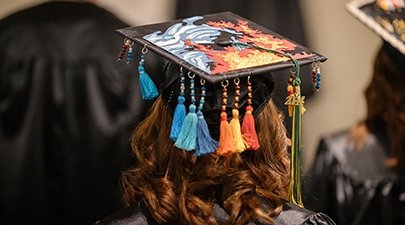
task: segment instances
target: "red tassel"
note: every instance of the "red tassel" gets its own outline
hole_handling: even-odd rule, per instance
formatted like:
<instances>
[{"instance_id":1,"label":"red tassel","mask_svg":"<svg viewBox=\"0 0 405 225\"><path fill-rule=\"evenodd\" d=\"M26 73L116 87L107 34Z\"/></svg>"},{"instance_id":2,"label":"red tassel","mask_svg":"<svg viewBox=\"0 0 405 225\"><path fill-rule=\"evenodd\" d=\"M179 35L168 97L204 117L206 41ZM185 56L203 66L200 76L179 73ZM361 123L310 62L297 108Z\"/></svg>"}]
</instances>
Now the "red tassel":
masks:
<instances>
[{"instance_id":1,"label":"red tassel","mask_svg":"<svg viewBox=\"0 0 405 225\"><path fill-rule=\"evenodd\" d=\"M234 146L234 142L231 129L229 124L227 120L227 115L225 111L221 113L220 130L219 146L217 149L217 154L220 155L227 155L233 153L235 149Z\"/></svg>"},{"instance_id":2,"label":"red tassel","mask_svg":"<svg viewBox=\"0 0 405 225\"><path fill-rule=\"evenodd\" d=\"M246 144L247 144L247 149L252 150L256 150L260 147L255 127L255 123L254 118L252 114L253 108L252 106L248 106L246 107L246 111L242 124L242 134Z\"/></svg>"},{"instance_id":3,"label":"red tassel","mask_svg":"<svg viewBox=\"0 0 405 225\"><path fill-rule=\"evenodd\" d=\"M252 114L253 110L252 103L252 88L250 80L250 76L248 76L247 83L247 97L248 97L246 110L244 118L242 124L242 129L241 127L243 137L247 147L246 149L252 150L256 150L260 147L255 127L255 123L254 118Z\"/></svg>"}]
</instances>

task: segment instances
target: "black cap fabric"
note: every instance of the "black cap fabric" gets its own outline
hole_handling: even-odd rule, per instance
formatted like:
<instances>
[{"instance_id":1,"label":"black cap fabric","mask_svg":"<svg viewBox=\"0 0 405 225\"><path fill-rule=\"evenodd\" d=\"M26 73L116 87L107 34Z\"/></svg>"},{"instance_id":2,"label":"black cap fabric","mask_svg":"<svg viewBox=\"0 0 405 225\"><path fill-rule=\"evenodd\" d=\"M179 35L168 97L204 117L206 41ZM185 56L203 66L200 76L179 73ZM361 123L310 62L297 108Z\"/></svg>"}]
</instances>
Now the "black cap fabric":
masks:
<instances>
[{"instance_id":1,"label":"black cap fabric","mask_svg":"<svg viewBox=\"0 0 405 225\"><path fill-rule=\"evenodd\" d=\"M324 62L326 58L284 37L257 24L230 12L199 16L169 22L121 29L117 31L121 35L149 49L210 82L215 83L237 77L241 78L253 75L262 75L268 72L284 68L289 68L293 65L289 57L237 44L240 43L282 52L290 55L297 60L300 65L304 65L319 61Z\"/></svg>"}]
</instances>

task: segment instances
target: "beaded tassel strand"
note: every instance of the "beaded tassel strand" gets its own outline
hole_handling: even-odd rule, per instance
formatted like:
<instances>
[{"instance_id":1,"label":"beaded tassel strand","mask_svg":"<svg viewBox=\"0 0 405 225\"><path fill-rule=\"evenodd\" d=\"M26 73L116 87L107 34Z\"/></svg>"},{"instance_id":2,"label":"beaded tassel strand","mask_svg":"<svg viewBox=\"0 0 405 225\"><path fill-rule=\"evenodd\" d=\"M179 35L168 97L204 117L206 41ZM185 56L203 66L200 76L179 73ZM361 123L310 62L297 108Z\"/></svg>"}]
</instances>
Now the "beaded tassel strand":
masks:
<instances>
[{"instance_id":1,"label":"beaded tassel strand","mask_svg":"<svg viewBox=\"0 0 405 225\"><path fill-rule=\"evenodd\" d=\"M117 61L118 61L122 60L130 44L131 43L132 43L131 47L133 44L133 43L130 39L126 38L124 40L124 43L118 56Z\"/></svg>"},{"instance_id":2,"label":"beaded tassel strand","mask_svg":"<svg viewBox=\"0 0 405 225\"><path fill-rule=\"evenodd\" d=\"M176 147L189 151L193 150L196 148L197 136L197 128L198 118L196 112L196 107L195 102L196 104L195 91L195 84L194 80L195 74L191 74L189 71L190 85L190 89L191 103L189 107L189 112L185 118L180 132L176 141L175 144Z\"/></svg>"},{"instance_id":3,"label":"beaded tassel strand","mask_svg":"<svg viewBox=\"0 0 405 225\"><path fill-rule=\"evenodd\" d=\"M133 55L133 50L132 45L133 47L134 42L130 41L128 45L127 61L127 65L128 64L132 61Z\"/></svg>"},{"instance_id":4,"label":"beaded tassel strand","mask_svg":"<svg viewBox=\"0 0 405 225\"><path fill-rule=\"evenodd\" d=\"M240 123L239 118L239 112L238 107L239 109L240 92L240 88L239 83L240 85L240 80L241 79L238 78L234 79L235 89L235 95L233 107L232 112L232 118L230 122L230 127L231 129L235 147L235 151L239 152L243 152L244 151L246 147L242 136Z\"/></svg>"},{"instance_id":5,"label":"beaded tassel strand","mask_svg":"<svg viewBox=\"0 0 405 225\"><path fill-rule=\"evenodd\" d=\"M196 153L195 151L196 156L199 156L215 152L216 148L217 148L219 143L211 137L210 133L209 132L208 126L203 114L203 108L205 101L206 92L205 81L202 77L200 81L201 87L201 95L197 113L198 118L197 129L197 140Z\"/></svg>"},{"instance_id":6,"label":"beaded tassel strand","mask_svg":"<svg viewBox=\"0 0 405 225\"><path fill-rule=\"evenodd\" d=\"M256 150L260 147L255 127L255 122L252 112L253 114L252 97L252 88L250 80L250 76L248 76L247 81L247 105L245 115L242 124L242 135L247 146L247 149L252 150Z\"/></svg>"},{"instance_id":7,"label":"beaded tassel strand","mask_svg":"<svg viewBox=\"0 0 405 225\"><path fill-rule=\"evenodd\" d=\"M220 129L219 146L217 149L217 154L220 155L226 155L230 154L234 152L234 142L231 129L229 124L227 120L227 114L226 110L227 104L227 85L228 87L230 81L226 80L221 82L222 88L223 86L222 93L222 101L220 119Z\"/></svg>"},{"instance_id":8,"label":"beaded tassel strand","mask_svg":"<svg viewBox=\"0 0 405 225\"><path fill-rule=\"evenodd\" d=\"M321 78L320 63L318 62L313 62L312 65L312 82L313 82L315 87L317 91L319 91L321 83Z\"/></svg>"},{"instance_id":9,"label":"beaded tassel strand","mask_svg":"<svg viewBox=\"0 0 405 225\"><path fill-rule=\"evenodd\" d=\"M152 100L156 98L159 94L156 87L154 83L146 72L144 68L145 58L145 56L148 51L147 47L146 46L142 49L142 53L138 68L140 86L142 97L145 100Z\"/></svg>"},{"instance_id":10,"label":"beaded tassel strand","mask_svg":"<svg viewBox=\"0 0 405 225\"><path fill-rule=\"evenodd\" d=\"M180 69L180 93L178 97L178 103L175 109L171 127L170 138L171 140L176 141L181 130L184 120L186 116L186 109L184 104L185 100L185 78L182 66Z\"/></svg>"},{"instance_id":11,"label":"beaded tassel strand","mask_svg":"<svg viewBox=\"0 0 405 225\"><path fill-rule=\"evenodd\" d=\"M290 116L292 117L292 127L291 150L290 177L289 200L300 207L303 207L303 204L301 196L301 190L302 186L301 177L301 131L302 115L305 111L303 106L305 97L301 97L300 88L301 82L299 76L299 63L293 60L294 64L294 69L291 70L291 75L289 80L289 84L287 90L289 94L287 98L285 103L288 107Z\"/></svg>"}]
</instances>

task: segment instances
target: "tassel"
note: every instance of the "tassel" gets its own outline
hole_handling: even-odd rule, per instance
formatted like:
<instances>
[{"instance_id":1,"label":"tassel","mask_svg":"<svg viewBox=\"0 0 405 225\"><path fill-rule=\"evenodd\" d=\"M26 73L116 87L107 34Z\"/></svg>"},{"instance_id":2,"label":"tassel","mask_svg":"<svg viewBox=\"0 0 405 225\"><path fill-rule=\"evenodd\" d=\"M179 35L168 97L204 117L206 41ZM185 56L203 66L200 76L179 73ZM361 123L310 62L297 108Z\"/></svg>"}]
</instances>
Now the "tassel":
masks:
<instances>
[{"instance_id":1,"label":"tassel","mask_svg":"<svg viewBox=\"0 0 405 225\"><path fill-rule=\"evenodd\" d=\"M238 107L239 109L240 92L240 88L239 84L240 82L239 78L235 78L237 79L234 79L235 87L235 96L232 113L232 118L230 122L230 125L234 142L235 151L239 152L243 152L246 148L244 141L242 136L240 123L239 118L239 112Z\"/></svg>"},{"instance_id":2,"label":"tassel","mask_svg":"<svg viewBox=\"0 0 405 225\"><path fill-rule=\"evenodd\" d=\"M252 89L250 80L250 76L248 76L247 81L247 105L245 115L242 124L242 135L247 146L247 149L252 150L256 150L260 147L255 127L255 123L254 118L252 112L253 112L252 101Z\"/></svg>"},{"instance_id":3,"label":"tassel","mask_svg":"<svg viewBox=\"0 0 405 225\"><path fill-rule=\"evenodd\" d=\"M180 94L178 97L178 103L175 109L171 127L170 138L171 140L176 141L181 130L183 123L184 120L186 116L186 109L184 104L185 100L184 93L185 89L185 85L184 82L185 78L181 67L180 74Z\"/></svg>"},{"instance_id":4,"label":"tassel","mask_svg":"<svg viewBox=\"0 0 405 225\"><path fill-rule=\"evenodd\" d=\"M139 74L140 75L139 80L142 97L145 100L152 100L156 98L159 94L156 87L154 83L149 76L145 71L144 67L145 55L147 51L147 50L145 47L146 51L142 50L141 60L140 60L138 68Z\"/></svg>"},{"instance_id":5,"label":"tassel","mask_svg":"<svg viewBox=\"0 0 405 225\"><path fill-rule=\"evenodd\" d=\"M232 115L233 117L230 122L230 127L232 134L234 142L234 145L235 151L240 152L242 152L246 149L245 144L242 136L240 123L239 118L239 112L237 109L233 109L232 111Z\"/></svg>"},{"instance_id":6,"label":"tassel","mask_svg":"<svg viewBox=\"0 0 405 225\"><path fill-rule=\"evenodd\" d=\"M215 152L219 144L218 142L211 137L206 120L205 120L203 115L200 111L198 112L197 113L198 117L197 130L197 141L196 156L199 156Z\"/></svg>"},{"instance_id":7,"label":"tassel","mask_svg":"<svg viewBox=\"0 0 405 225\"><path fill-rule=\"evenodd\" d=\"M227 106L227 87L229 83L226 79L226 82L222 82L223 90L221 111L220 120L220 131L219 146L217 149L217 154L220 155L226 155L230 154L234 152L234 142L232 134L231 128L227 120L226 106Z\"/></svg>"},{"instance_id":8,"label":"tassel","mask_svg":"<svg viewBox=\"0 0 405 225\"><path fill-rule=\"evenodd\" d=\"M285 104L292 109L292 126L291 149L290 175L289 200L293 203L297 205L302 208L303 204L301 194L302 183L301 182L301 125L302 121L301 118L304 111L304 107L303 106L305 97L301 97L300 92L300 84L301 82L299 78L299 67L298 63L293 62L295 63L295 72L298 74L292 78L293 82L289 82L288 89L292 88L289 86L294 86L291 93L289 89L289 95L286 100Z\"/></svg>"},{"instance_id":9,"label":"tassel","mask_svg":"<svg viewBox=\"0 0 405 225\"><path fill-rule=\"evenodd\" d=\"M185 118L180 132L176 141L175 144L176 147L189 151L193 150L196 148L197 136L197 128L198 118L196 113L196 109L195 102L196 102L195 97L194 81L193 79L195 75L193 73L192 77L190 74L190 88L191 104L189 107L189 112Z\"/></svg>"},{"instance_id":10,"label":"tassel","mask_svg":"<svg viewBox=\"0 0 405 225\"><path fill-rule=\"evenodd\" d=\"M297 205L302 208L303 204L301 196L301 165L300 161L301 155L301 112L301 105L295 105L293 110L292 125L291 155L290 172L290 179L289 198L291 202Z\"/></svg>"},{"instance_id":11,"label":"tassel","mask_svg":"<svg viewBox=\"0 0 405 225\"><path fill-rule=\"evenodd\" d=\"M252 114L253 108L252 106L248 106L246 107L246 111L242 124L242 132L244 140L247 145L247 149L252 150L256 150L260 147L255 127L255 123L254 118Z\"/></svg>"},{"instance_id":12,"label":"tassel","mask_svg":"<svg viewBox=\"0 0 405 225\"><path fill-rule=\"evenodd\" d=\"M195 111L196 110L196 106L194 105L190 105L189 110L189 112L185 118L180 132L175 144L176 147L189 151L194 150L196 146L197 128L198 117Z\"/></svg>"},{"instance_id":13,"label":"tassel","mask_svg":"<svg viewBox=\"0 0 405 225\"><path fill-rule=\"evenodd\" d=\"M175 109L171 128L170 137L171 140L176 141L178 137L182 127L184 120L186 116L186 109L184 103L185 100L184 96L179 96L178 99L178 104Z\"/></svg>"},{"instance_id":14,"label":"tassel","mask_svg":"<svg viewBox=\"0 0 405 225\"><path fill-rule=\"evenodd\" d=\"M208 126L203 114L203 106L205 102L206 90L205 85L204 87L205 81L206 80L202 79L201 78L200 84L201 82L201 96L197 114L198 115L197 132L197 140L196 153L195 151L196 156L199 156L215 152L217 148L219 143L211 137L210 133L209 132Z\"/></svg>"},{"instance_id":15,"label":"tassel","mask_svg":"<svg viewBox=\"0 0 405 225\"><path fill-rule=\"evenodd\" d=\"M221 114L220 131L219 146L217 150L217 154L220 155L226 155L234 152L234 142L232 134L231 128L227 120L227 116L226 112L222 112Z\"/></svg>"}]
</instances>

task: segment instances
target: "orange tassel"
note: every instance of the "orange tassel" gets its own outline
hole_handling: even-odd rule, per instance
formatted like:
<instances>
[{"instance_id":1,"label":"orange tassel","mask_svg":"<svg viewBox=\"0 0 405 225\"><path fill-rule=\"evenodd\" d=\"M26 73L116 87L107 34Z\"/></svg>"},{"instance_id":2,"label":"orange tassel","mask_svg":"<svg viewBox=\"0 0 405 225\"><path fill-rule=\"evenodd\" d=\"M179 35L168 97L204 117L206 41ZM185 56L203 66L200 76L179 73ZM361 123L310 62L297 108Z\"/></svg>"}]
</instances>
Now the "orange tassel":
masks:
<instances>
[{"instance_id":1,"label":"orange tassel","mask_svg":"<svg viewBox=\"0 0 405 225\"><path fill-rule=\"evenodd\" d=\"M242 138L241 128L239 120L239 112L237 109L233 109L232 112L233 117L230 122L230 127L234 141L235 149L236 152L243 152L246 148L243 137Z\"/></svg>"},{"instance_id":2,"label":"orange tassel","mask_svg":"<svg viewBox=\"0 0 405 225\"><path fill-rule=\"evenodd\" d=\"M227 120L227 116L226 112L221 112L220 131L219 146L217 150L217 154L220 155L226 155L234 152L234 140L232 134L231 128Z\"/></svg>"},{"instance_id":3,"label":"orange tassel","mask_svg":"<svg viewBox=\"0 0 405 225\"><path fill-rule=\"evenodd\" d=\"M242 132L244 140L247 145L247 149L252 150L256 150L260 147L255 127L255 123L254 118L252 114L253 108L252 106L248 106L246 107L246 111L242 124Z\"/></svg>"}]
</instances>

